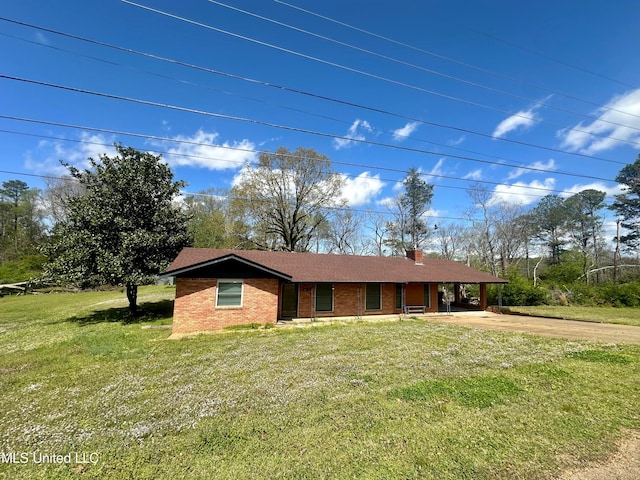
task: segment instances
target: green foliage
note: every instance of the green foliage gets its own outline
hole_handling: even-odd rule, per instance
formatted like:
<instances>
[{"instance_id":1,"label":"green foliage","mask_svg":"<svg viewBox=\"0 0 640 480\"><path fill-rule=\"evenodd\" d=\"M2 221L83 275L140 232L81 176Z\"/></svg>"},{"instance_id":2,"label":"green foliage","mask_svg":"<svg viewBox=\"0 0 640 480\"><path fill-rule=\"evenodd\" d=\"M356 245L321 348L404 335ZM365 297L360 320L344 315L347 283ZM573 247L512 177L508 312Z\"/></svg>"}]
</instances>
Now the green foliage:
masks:
<instances>
[{"instance_id":1,"label":"green foliage","mask_svg":"<svg viewBox=\"0 0 640 480\"><path fill-rule=\"evenodd\" d=\"M509 279L509 283L503 286L502 294L503 304L506 305L539 305L544 304L547 299L547 294L544 289L533 285L531 282L524 278L519 276L514 276Z\"/></svg>"},{"instance_id":2,"label":"green foliage","mask_svg":"<svg viewBox=\"0 0 640 480\"><path fill-rule=\"evenodd\" d=\"M616 307L640 307L640 282L632 282L634 283L618 284L608 283L597 287L596 291L600 301L599 303L609 305Z\"/></svg>"},{"instance_id":3,"label":"green foliage","mask_svg":"<svg viewBox=\"0 0 640 480\"><path fill-rule=\"evenodd\" d=\"M627 233L621 236L621 241L630 251L636 251L640 246L640 153L635 162L622 168L615 180L624 186L624 193L615 196L615 200L611 207L617 214L617 215L623 219L621 224Z\"/></svg>"},{"instance_id":4,"label":"green foliage","mask_svg":"<svg viewBox=\"0 0 640 480\"><path fill-rule=\"evenodd\" d=\"M43 238L45 229L38 203L40 193L39 189L30 189L25 182L18 180L10 180L2 183L0 190L0 261L15 260L24 255L30 255L36 253L38 244Z\"/></svg>"},{"instance_id":5,"label":"green foliage","mask_svg":"<svg viewBox=\"0 0 640 480\"><path fill-rule=\"evenodd\" d=\"M548 294L546 290L539 287L533 286L532 282L520 275L514 269L509 271L507 277L510 283L500 286L492 285L487 289L488 301L492 304L498 304L498 299L499 289L502 289L501 295L503 305L508 306L526 305L531 306L544 304L548 298Z\"/></svg>"},{"instance_id":6,"label":"green foliage","mask_svg":"<svg viewBox=\"0 0 640 480\"><path fill-rule=\"evenodd\" d=\"M583 272L580 261L564 260L562 263L555 264L550 266L541 277L548 285L565 285L574 283L582 276ZM562 256L563 259L567 258L566 256Z\"/></svg>"},{"instance_id":7,"label":"green foliage","mask_svg":"<svg viewBox=\"0 0 640 480\"><path fill-rule=\"evenodd\" d=\"M34 254L32 255L25 255L18 259L4 262L0 264L0 283L10 283L26 281L40 276L46 259L43 255Z\"/></svg>"},{"instance_id":8,"label":"green foliage","mask_svg":"<svg viewBox=\"0 0 640 480\"><path fill-rule=\"evenodd\" d=\"M540 200L536 207L532 210L531 215L535 222L539 238L543 240L548 247L552 264L556 264L560 263L560 256L565 242L563 239L563 231L568 219L568 210L562 198L557 195L547 195Z\"/></svg>"},{"instance_id":9,"label":"green foliage","mask_svg":"<svg viewBox=\"0 0 640 480\"><path fill-rule=\"evenodd\" d=\"M44 272L48 277L83 287L106 284L126 286L131 310L135 314L137 285L148 283L164 270L181 249L188 244L187 217L173 202L184 182L174 182L170 168L158 156L117 145L118 157L101 156L99 162L89 158L91 169L82 171L66 164L72 176L87 189L84 194L69 198L66 207L68 211L67 219L55 226L52 241L44 250L49 259Z\"/></svg>"},{"instance_id":10,"label":"green foliage","mask_svg":"<svg viewBox=\"0 0 640 480\"><path fill-rule=\"evenodd\" d=\"M422 177L419 171L415 167L411 167L403 181L405 191L400 197L399 206L404 210L406 218L405 231L402 233L408 233L409 237L408 242L405 240L405 249L409 250L421 247L428 232L427 226L423 219L423 216L431 203L433 195L433 185L428 184Z\"/></svg>"}]
</instances>

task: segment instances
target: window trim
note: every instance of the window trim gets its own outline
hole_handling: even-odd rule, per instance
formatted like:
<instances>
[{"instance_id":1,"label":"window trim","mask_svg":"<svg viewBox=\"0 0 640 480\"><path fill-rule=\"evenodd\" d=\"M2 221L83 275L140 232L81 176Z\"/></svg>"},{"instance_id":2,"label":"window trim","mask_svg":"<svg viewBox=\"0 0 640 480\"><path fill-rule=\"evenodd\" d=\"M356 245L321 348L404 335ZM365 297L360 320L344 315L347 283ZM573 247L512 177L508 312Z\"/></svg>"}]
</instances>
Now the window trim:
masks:
<instances>
[{"instance_id":1,"label":"window trim","mask_svg":"<svg viewBox=\"0 0 640 480\"><path fill-rule=\"evenodd\" d=\"M216 287L216 296L215 307L218 308L227 309L242 308L244 301L244 279L221 278L217 280ZM223 283L241 284L240 297L240 301L239 305L219 305L220 284Z\"/></svg>"},{"instance_id":2,"label":"window trim","mask_svg":"<svg viewBox=\"0 0 640 480\"><path fill-rule=\"evenodd\" d=\"M382 311L382 298L383 294L382 289L382 283L365 283L365 311ZM369 287L374 285L378 285L378 300L379 300L377 308L368 308L368 291Z\"/></svg>"}]
</instances>

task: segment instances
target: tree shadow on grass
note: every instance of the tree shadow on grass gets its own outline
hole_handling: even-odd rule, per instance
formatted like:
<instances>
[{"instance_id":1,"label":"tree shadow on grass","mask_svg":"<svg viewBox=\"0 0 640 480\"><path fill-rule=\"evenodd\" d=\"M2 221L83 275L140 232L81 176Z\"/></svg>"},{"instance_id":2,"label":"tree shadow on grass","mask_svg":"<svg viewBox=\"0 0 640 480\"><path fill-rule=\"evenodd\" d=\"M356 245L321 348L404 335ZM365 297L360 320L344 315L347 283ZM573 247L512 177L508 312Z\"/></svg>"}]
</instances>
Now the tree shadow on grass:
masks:
<instances>
[{"instance_id":1,"label":"tree shadow on grass","mask_svg":"<svg viewBox=\"0 0 640 480\"><path fill-rule=\"evenodd\" d=\"M163 300L155 302L146 302L138 305L138 315L133 317L130 312L129 307L119 307L93 311L85 315L71 317L66 320L82 326L103 323L120 323L124 325L134 324L146 322L153 322L162 319L171 319L173 312L174 300Z\"/></svg>"}]
</instances>

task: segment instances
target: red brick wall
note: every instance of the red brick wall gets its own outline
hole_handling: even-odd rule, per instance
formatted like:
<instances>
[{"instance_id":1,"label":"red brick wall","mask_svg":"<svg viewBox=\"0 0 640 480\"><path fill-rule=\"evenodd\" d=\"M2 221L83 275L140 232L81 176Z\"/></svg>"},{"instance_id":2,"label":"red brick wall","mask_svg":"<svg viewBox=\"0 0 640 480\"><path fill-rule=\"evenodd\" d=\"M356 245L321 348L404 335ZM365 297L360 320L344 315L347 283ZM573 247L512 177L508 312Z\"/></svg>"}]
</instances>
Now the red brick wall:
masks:
<instances>
[{"instance_id":1,"label":"red brick wall","mask_svg":"<svg viewBox=\"0 0 640 480\"><path fill-rule=\"evenodd\" d=\"M405 286L405 301L407 305L424 305L424 288L423 284L409 284ZM438 312L438 284L430 284L430 293L431 301L430 306L426 305L428 312Z\"/></svg>"},{"instance_id":2,"label":"red brick wall","mask_svg":"<svg viewBox=\"0 0 640 480\"><path fill-rule=\"evenodd\" d=\"M242 307L216 307L216 291L217 279L203 278L176 278L176 296L174 308L173 327L173 333L182 333L220 329L233 325L256 323L264 324L269 323L276 323L278 314L278 299L279 281L275 279L244 279Z\"/></svg>"},{"instance_id":3,"label":"red brick wall","mask_svg":"<svg viewBox=\"0 0 640 480\"><path fill-rule=\"evenodd\" d=\"M316 312L315 317L322 317L345 316L369 315L390 314L401 313L401 309L395 309L395 284L382 284L382 309L369 311L365 309L365 301L366 285L357 283L334 283L334 307L332 312ZM314 296L313 284L300 284L299 295L299 315L302 319L314 316ZM358 289L360 289L360 308L358 308Z\"/></svg>"}]
</instances>

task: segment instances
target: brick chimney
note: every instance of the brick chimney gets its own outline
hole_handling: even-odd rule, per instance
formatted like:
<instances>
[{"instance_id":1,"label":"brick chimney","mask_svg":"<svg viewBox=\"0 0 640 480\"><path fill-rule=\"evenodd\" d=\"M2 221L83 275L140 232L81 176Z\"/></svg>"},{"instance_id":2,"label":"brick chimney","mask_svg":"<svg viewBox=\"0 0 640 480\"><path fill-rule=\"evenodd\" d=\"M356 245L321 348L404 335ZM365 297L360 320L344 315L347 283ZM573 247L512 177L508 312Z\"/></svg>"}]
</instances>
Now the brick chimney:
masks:
<instances>
[{"instance_id":1,"label":"brick chimney","mask_svg":"<svg viewBox=\"0 0 640 480\"><path fill-rule=\"evenodd\" d=\"M407 250L406 254L407 258L408 258L414 261L416 265L423 265L423 254L422 250L418 249L414 249L416 250Z\"/></svg>"}]
</instances>

